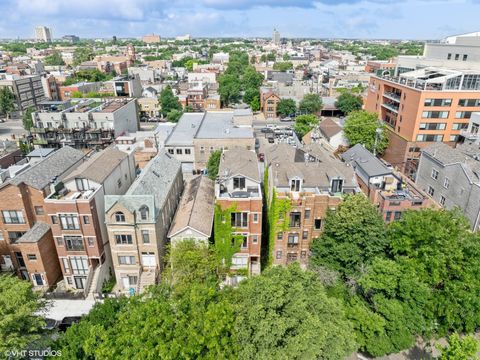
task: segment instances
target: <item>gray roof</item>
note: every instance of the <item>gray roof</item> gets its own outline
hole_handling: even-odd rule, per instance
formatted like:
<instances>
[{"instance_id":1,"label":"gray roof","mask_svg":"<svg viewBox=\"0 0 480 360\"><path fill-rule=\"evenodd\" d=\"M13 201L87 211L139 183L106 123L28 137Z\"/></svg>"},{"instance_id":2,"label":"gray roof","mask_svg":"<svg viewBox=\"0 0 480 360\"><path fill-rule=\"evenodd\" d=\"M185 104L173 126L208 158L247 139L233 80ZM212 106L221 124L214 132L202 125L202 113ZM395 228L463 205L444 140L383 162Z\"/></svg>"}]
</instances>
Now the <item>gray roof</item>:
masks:
<instances>
[{"instance_id":1,"label":"gray roof","mask_svg":"<svg viewBox=\"0 0 480 360\"><path fill-rule=\"evenodd\" d=\"M85 156L84 153L69 146L65 146L56 151L52 154L16 176L11 181L12 184L17 185L24 183L39 190L42 190L50 184L53 179L57 178L68 171L79 161Z\"/></svg>"},{"instance_id":2,"label":"gray roof","mask_svg":"<svg viewBox=\"0 0 480 360\"><path fill-rule=\"evenodd\" d=\"M331 180L338 177L344 179L344 188L357 188L356 178L352 168L333 156L328 150L324 149L318 144L310 144L303 149L299 149L283 143L270 146L265 149L265 159L271 167L274 185L280 187L290 187L290 179L297 177L303 179L303 184L304 188L310 188L329 189Z\"/></svg>"},{"instance_id":3,"label":"gray roof","mask_svg":"<svg viewBox=\"0 0 480 360\"><path fill-rule=\"evenodd\" d=\"M18 243L33 243L37 242L42 239L43 236L49 231L50 231L50 227L51 226L46 223L42 222L37 222L26 233L15 242Z\"/></svg>"},{"instance_id":4,"label":"gray roof","mask_svg":"<svg viewBox=\"0 0 480 360\"><path fill-rule=\"evenodd\" d=\"M193 146L193 140L202 122L205 113L184 113L173 130L168 137L165 143L166 146L176 145Z\"/></svg>"},{"instance_id":5,"label":"gray roof","mask_svg":"<svg viewBox=\"0 0 480 360\"><path fill-rule=\"evenodd\" d=\"M260 183L260 176L256 152L243 149L234 149L223 152L220 162L218 175L221 177L229 177L237 175L242 175Z\"/></svg>"},{"instance_id":6,"label":"gray roof","mask_svg":"<svg viewBox=\"0 0 480 360\"><path fill-rule=\"evenodd\" d=\"M215 201L214 186L214 182L205 176L197 176L187 183L178 207L168 235L170 238L188 227L210 237L212 231L214 214Z\"/></svg>"},{"instance_id":7,"label":"gray roof","mask_svg":"<svg viewBox=\"0 0 480 360\"><path fill-rule=\"evenodd\" d=\"M239 127L234 125L233 118L234 112L230 111L220 111L216 112L207 112L195 137L199 139L222 139L226 138L230 139L243 138L253 138L253 129L250 127ZM244 113L244 110L234 110L240 112L240 114Z\"/></svg>"},{"instance_id":8,"label":"gray roof","mask_svg":"<svg viewBox=\"0 0 480 360\"><path fill-rule=\"evenodd\" d=\"M110 147L109 148L94 154L88 160L84 162L65 178L64 182L79 177L89 179L97 183L102 184L104 181L123 160L128 157L127 153L121 151Z\"/></svg>"},{"instance_id":9,"label":"gray roof","mask_svg":"<svg viewBox=\"0 0 480 360\"><path fill-rule=\"evenodd\" d=\"M267 80L280 82L288 85L293 83L294 74L292 73L283 72L275 71L269 71L267 75Z\"/></svg>"},{"instance_id":10,"label":"gray roof","mask_svg":"<svg viewBox=\"0 0 480 360\"><path fill-rule=\"evenodd\" d=\"M181 163L177 160L165 152L160 152L157 156L150 161L139 176L130 187L125 195L115 195L105 196L105 211L108 211L112 206L118 202L124 206L132 212L139 210L141 206L145 205L150 209L155 209L155 211L149 211L149 217L145 222L154 222L166 200L169 192L179 172L181 172Z\"/></svg>"},{"instance_id":11,"label":"gray roof","mask_svg":"<svg viewBox=\"0 0 480 360\"><path fill-rule=\"evenodd\" d=\"M360 168L369 177L374 177L384 175L392 174L394 172L370 152L361 144L357 144L349 149L341 155L342 159L346 162L350 164L355 168Z\"/></svg>"},{"instance_id":12,"label":"gray roof","mask_svg":"<svg viewBox=\"0 0 480 360\"><path fill-rule=\"evenodd\" d=\"M26 157L46 157L55 151L55 149L51 148L39 148L35 149L26 155Z\"/></svg>"}]
</instances>

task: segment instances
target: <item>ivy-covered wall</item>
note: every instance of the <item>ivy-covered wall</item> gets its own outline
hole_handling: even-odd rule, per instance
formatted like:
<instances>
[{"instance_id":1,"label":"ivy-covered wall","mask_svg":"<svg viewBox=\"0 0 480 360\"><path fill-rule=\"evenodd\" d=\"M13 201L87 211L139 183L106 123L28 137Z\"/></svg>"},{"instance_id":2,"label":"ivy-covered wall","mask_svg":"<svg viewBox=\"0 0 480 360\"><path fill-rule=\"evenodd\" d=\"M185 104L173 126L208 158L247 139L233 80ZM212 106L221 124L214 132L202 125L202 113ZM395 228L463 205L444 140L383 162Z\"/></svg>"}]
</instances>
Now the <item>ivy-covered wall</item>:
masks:
<instances>
[{"instance_id":1,"label":"ivy-covered wall","mask_svg":"<svg viewBox=\"0 0 480 360\"><path fill-rule=\"evenodd\" d=\"M237 208L236 204L234 204L228 208L222 210L221 205L217 204L215 206L214 221L214 244L217 255L222 261L227 271L231 268L233 255L239 251L243 241L243 237L234 233L236 229L231 224L231 214L236 212Z\"/></svg>"}]
</instances>

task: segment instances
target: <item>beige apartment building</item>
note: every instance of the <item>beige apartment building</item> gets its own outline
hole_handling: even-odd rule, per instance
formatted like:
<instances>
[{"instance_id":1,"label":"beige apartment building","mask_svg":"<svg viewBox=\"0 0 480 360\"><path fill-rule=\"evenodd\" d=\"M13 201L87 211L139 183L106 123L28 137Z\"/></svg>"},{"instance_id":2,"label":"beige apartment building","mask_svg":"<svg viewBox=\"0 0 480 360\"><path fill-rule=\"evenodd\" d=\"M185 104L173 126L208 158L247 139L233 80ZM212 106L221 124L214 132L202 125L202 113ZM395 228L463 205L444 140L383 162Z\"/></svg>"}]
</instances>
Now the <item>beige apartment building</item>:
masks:
<instances>
[{"instance_id":1,"label":"beige apartment building","mask_svg":"<svg viewBox=\"0 0 480 360\"><path fill-rule=\"evenodd\" d=\"M153 158L123 196L105 196L105 217L117 285L116 290L121 293L140 293L148 286L157 283L160 273L163 268L164 256L168 230L171 224L183 190L183 179L180 162L163 152Z\"/></svg>"}]
</instances>

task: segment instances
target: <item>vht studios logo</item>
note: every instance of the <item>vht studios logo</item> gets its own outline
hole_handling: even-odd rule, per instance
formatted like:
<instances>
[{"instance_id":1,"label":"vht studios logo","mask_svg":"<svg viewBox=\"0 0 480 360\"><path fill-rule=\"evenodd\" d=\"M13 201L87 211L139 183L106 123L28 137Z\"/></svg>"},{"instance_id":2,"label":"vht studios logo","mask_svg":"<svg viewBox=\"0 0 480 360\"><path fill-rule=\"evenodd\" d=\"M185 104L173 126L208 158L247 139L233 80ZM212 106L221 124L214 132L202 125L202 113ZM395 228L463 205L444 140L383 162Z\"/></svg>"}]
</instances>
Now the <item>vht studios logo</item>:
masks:
<instances>
[{"instance_id":1,"label":"vht studios logo","mask_svg":"<svg viewBox=\"0 0 480 360\"><path fill-rule=\"evenodd\" d=\"M7 350L5 353L7 359L23 358L36 359L42 359L48 357L61 357L61 350L41 349L31 349L29 350Z\"/></svg>"}]
</instances>

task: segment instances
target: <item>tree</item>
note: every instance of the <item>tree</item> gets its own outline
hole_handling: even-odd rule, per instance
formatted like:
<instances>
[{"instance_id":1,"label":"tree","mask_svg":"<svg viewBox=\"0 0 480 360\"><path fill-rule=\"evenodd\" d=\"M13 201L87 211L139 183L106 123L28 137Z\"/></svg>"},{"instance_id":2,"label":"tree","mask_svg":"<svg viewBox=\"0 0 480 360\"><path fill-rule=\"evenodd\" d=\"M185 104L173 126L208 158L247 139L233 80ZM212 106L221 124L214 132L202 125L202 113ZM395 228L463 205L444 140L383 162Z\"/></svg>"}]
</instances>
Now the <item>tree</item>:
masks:
<instances>
[{"instance_id":1,"label":"tree","mask_svg":"<svg viewBox=\"0 0 480 360\"><path fill-rule=\"evenodd\" d=\"M273 66L273 70L282 71L280 72L285 72L289 70L293 69L293 63L291 62L275 62Z\"/></svg>"},{"instance_id":2,"label":"tree","mask_svg":"<svg viewBox=\"0 0 480 360\"><path fill-rule=\"evenodd\" d=\"M277 113L282 117L286 117L292 115L294 115L296 111L296 104L294 100L292 99L282 99L278 102L277 107Z\"/></svg>"},{"instance_id":3,"label":"tree","mask_svg":"<svg viewBox=\"0 0 480 360\"><path fill-rule=\"evenodd\" d=\"M386 132L386 128L384 124L379 122L377 114L361 110L351 112L347 118L343 129L345 136L349 142L350 146L353 146L357 144L362 144L370 151L376 154L380 154L384 152L388 145L388 138Z\"/></svg>"},{"instance_id":4,"label":"tree","mask_svg":"<svg viewBox=\"0 0 480 360\"><path fill-rule=\"evenodd\" d=\"M285 53L283 56L283 60L286 61L290 60L290 57L288 53Z\"/></svg>"},{"instance_id":5,"label":"tree","mask_svg":"<svg viewBox=\"0 0 480 360\"><path fill-rule=\"evenodd\" d=\"M315 115L311 114L312 115L301 115L296 118L295 122L294 129L300 139L301 139L311 130L317 125L318 125L319 121L317 117Z\"/></svg>"},{"instance_id":6,"label":"tree","mask_svg":"<svg viewBox=\"0 0 480 360\"><path fill-rule=\"evenodd\" d=\"M33 114L35 110L33 107L30 107L26 109L22 117L22 121L24 129L28 131L34 126L34 123L32 118L32 114Z\"/></svg>"},{"instance_id":7,"label":"tree","mask_svg":"<svg viewBox=\"0 0 480 360\"><path fill-rule=\"evenodd\" d=\"M58 66L65 65L65 63L60 53L61 52L55 51L50 55L45 57L44 60L45 65L52 66Z\"/></svg>"},{"instance_id":8,"label":"tree","mask_svg":"<svg viewBox=\"0 0 480 360\"><path fill-rule=\"evenodd\" d=\"M195 112L194 108L190 105L187 105L186 107L185 105L184 112L187 113Z\"/></svg>"},{"instance_id":9,"label":"tree","mask_svg":"<svg viewBox=\"0 0 480 360\"><path fill-rule=\"evenodd\" d=\"M473 360L478 359L477 355L478 347L478 343L476 339L470 335L462 338L457 334L455 333L448 337L448 346L444 347L439 347L442 353L438 360Z\"/></svg>"},{"instance_id":10,"label":"tree","mask_svg":"<svg viewBox=\"0 0 480 360\"><path fill-rule=\"evenodd\" d=\"M249 102L249 105L253 112L254 111L259 111L260 109L260 103L259 96L255 96L252 101Z\"/></svg>"},{"instance_id":11,"label":"tree","mask_svg":"<svg viewBox=\"0 0 480 360\"><path fill-rule=\"evenodd\" d=\"M177 123L180 119L183 114L183 113L181 110L173 109L167 114L167 120L170 122Z\"/></svg>"},{"instance_id":12,"label":"tree","mask_svg":"<svg viewBox=\"0 0 480 360\"><path fill-rule=\"evenodd\" d=\"M359 110L362 108L363 102L361 96L357 96L349 92L345 92L340 95L335 103L335 106L341 111L345 114L347 115L353 111Z\"/></svg>"},{"instance_id":13,"label":"tree","mask_svg":"<svg viewBox=\"0 0 480 360\"><path fill-rule=\"evenodd\" d=\"M88 47L76 47L74 51L73 58L73 65L76 66L82 63L82 62L89 61L93 59L94 55L92 48Z\"/></svg>"},{"instance_id":14,"label":"tree","mask_svg":"<svg viewBox=\"0 0 480 360\"><path fill-rule=\"evenodd\" d=\"M356 347L351 335L352 328L350 323L345 319L341 302L327 296L325 290L314 274L308 271L303 271L297 263L286 267L275 267L267 269L259 276L252 277L240 283L236 292L232 294L236 318L235 322L236 338L238 345L238 359L339 359L346 358Z\"/></svg>"},{"instance_id":15,"label":"tree","mask_svg":"<svg viewBox=\"0 0 480 360\"><path fill-rule=\"evenodd\" d=\"M220 161L222 153L222 151L220 150L214 150L210 155L207 164L207 172L210 179L214 180L217 178L218 174Z\"/></svg>"},{"instance_id":16,"label":"tree","mask_svg":"<svg viewBox=\"0 0 480 360\"><path fill-rule=\"evenodd\" d=\"M242 78L242 85L244 90L250 89L254 89L258 90L258 89L262 84L264 79L263 75L257 72L253 66L247 66Z\"/></svg>"},{"instance_id":17,"label":"tree","mask_svg":"<svg viewBox=\"0 0 480 360\"><path fill-rule=\"evenodd\" d=\"M8 119L10 112L12 112L15 108L14 104L15 98L13 92L7 87L3 87L1 88L0 89L0 114L5 114L7 118Z\"/></svg>"},{"instance_id":18,"label":"tree","mask_svg":"<svg viewBox=\"0 0 480 360\"><path fill-rule=\"evenodd\" d=\"M321 97L317 94L306 94L302 100L300 102L299 107L299 111L303 114L315 114L319 112L322 108L323 106Z\"/></svg>"},{"instance_id":19,"label":"tree","mask_svg":"<svg viewBox=\"0 0 480 360\"><path fill-rule=\"evenodd\" d=\"M45 303L40 300L39 294L33 291L31 283L8 275L0 275L0 354L4 354L8 351L16 351L25 350L29 344L40 338L41 331L44 321L36 313L44 308Z\"/></svg>"},{"instance_id":20,"label":"tree","mask_svg":"<svg viewBox=\"0 0 480 360\"><path fill-rule=\"evenodd\" d=\"M241 88L239 80L237 76L230 74L222 74L219 78L219 88L218 90L222 103L226 106L239 101Z\"/></svg>"},{"instance_id":21,"label":"tree","mask_svg":"<svg viewBox=\"0 0 480 360\"><path fill-rule=\"evenodd\" d=\"M360 273L363 267L369 263L377 256L381 256L388 245L384 221L377 210L363 194L347 196L335 211L329 211L327 215L324 230L319 238L314 239L311 248L312 255L310 261L311 265L321 265L337 271L345 277Z\"/></svg>"},{"instance_id":22,"label":"tree","mask_svg":"<svg viewBox=\"0 0 480 360\"><path fill-rule=\"evenodd\" d=\"M166 117L172 110L176 110L180 111L181 110L181 106L179 102L178 101L178 97L175 96L172 89L168 84L161 92L159 98L159 102L161 106L161 112L162 116ZM177 115L179 114L174 114Z\"/></svg>"}]
</instances>

